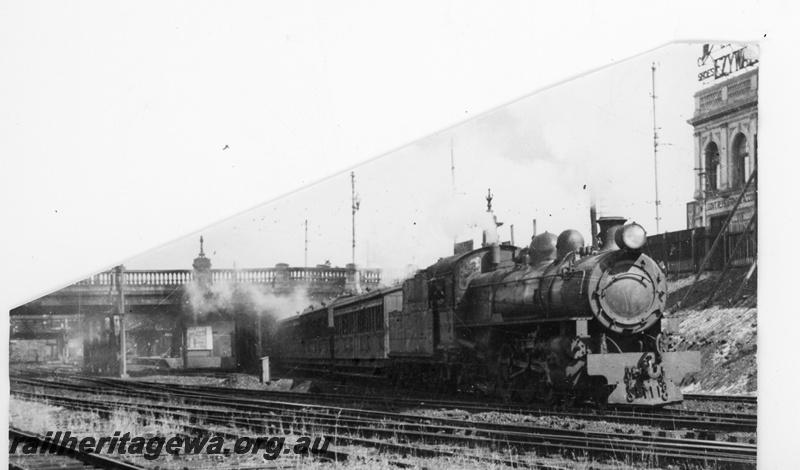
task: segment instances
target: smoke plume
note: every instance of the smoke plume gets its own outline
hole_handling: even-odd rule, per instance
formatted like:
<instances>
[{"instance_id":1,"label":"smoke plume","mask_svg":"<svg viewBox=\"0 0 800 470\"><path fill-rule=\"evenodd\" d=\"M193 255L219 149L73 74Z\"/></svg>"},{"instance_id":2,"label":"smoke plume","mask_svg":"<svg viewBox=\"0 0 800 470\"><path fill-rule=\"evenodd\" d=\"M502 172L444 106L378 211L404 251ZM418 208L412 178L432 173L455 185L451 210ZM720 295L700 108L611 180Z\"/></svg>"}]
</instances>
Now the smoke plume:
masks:
<instances>
[{"instance_id":1,"label":"smoke plume","mask_svg":"<svg viewBox=\"0 0 800 470\"><path fill-rule=\"evenodd\" d=\"M276 295L266 286L229 280L217 280L206 288L196 283L187 284L185 294L185 300L194 316L200 316L216 312L230 312L240 311L254 313L261 316L277 319L285 318L302 311L312 304L304 289L295 289L286 295Z\"/></svg>"}]
</instances>

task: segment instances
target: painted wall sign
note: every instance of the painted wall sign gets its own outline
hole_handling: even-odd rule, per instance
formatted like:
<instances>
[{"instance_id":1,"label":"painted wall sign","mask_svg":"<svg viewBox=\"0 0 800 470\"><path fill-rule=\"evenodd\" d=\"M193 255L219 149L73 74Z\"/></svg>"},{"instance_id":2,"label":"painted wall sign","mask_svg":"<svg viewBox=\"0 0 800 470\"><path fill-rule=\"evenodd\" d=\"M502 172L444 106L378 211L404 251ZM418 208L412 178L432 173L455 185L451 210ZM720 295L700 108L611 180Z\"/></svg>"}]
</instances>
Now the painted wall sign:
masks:
<instances>
[{"instance_id":1,"label":"painted wall sign","mask_svg":"<svg viewBox=\"0 0 800 470\"><path fill-rule=\"evenodd\" d=\"M726 77L734 73L745 69L758 63L758 59L754 57L757 55L746 46L724 55L714 58L712 63L713 67L704 70L698 74L698 81L702 81L713 77L714 81ZM711 56L712 48L705 44L703 56L698 59L698 65L703 67Z\"/></svg>"},{"instance_id":2,"label":"painted wall sign","mask_svg":"<svg viewBox=\"0 0 800 470\"><path fill-rule=\"evenodd\" d=\"M708 217L724 213L732 209L738 197L738 194L725 197L711 199L706 201L706 216ZM739 209L753 206L755 202L755 190L750 190L744 196L739 206Z\"/></svg>"}]
</instances>

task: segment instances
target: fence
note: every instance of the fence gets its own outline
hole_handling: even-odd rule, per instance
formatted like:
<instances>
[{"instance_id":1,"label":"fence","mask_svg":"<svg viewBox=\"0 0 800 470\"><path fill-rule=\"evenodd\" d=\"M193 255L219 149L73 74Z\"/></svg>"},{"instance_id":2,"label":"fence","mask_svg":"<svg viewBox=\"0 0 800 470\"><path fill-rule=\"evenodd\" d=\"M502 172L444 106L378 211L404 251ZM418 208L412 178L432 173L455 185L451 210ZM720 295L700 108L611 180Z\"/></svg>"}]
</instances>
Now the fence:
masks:
<instances>
[{"instance_id":1,"label":"fence","mask_svg":"<svg viewBox=\"0 0 800 470\"><path fill-rule=\"evenodd\" d=\"M652 258L665 264L669 273L676 273L697 272L719 232L700 228L661 234L649 237L645 250ZM716 270L721 270L730 258L732 266L749 266L753 261L757 252L754 230L748 232L730 233L724 234L707 265L705 269Z\"/></svg>"}]
</instances>

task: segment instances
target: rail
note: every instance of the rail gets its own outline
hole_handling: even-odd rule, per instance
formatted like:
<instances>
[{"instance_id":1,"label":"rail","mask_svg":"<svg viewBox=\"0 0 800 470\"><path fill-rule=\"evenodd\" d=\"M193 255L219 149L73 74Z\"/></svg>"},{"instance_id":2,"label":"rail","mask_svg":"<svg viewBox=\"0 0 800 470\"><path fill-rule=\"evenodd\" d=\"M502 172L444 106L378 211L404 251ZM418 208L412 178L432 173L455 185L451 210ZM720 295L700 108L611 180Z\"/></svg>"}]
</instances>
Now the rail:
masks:
<instances>
[{"instance_id":1,"label":"rail","mask_svg":"<svg viewBox=\"0 0 800 470\"><path fill-rule=\"evenodd\" d=\"M87 399L56 395L38 389L34 391L12 390L13 395L35 400L44 400L74 410L102 410L122 406L128 411L152 416L156 414L186 419L202 413L204 421L248 430L258 434L271 433L289 426L304 431L308 429L334 436L333 446L358 445L386 449L386 440L395 440L414 448L392 449L405 455L423 456L419 451L445 445L465 450L488 445L496 449L515 449L546 456L585 455L595 458L610 457L664 466L668 464L689 467L712 464L715 468L750 468L755 466L757 446L753 443L732 442L695 437L696 432L687 432L685 436L662 435L662 430L656 430L659 435L601 431L561 429L544 425L470 421L466 423L460 418L416 415L385 411L249 397L231 396L230 390L219 390L214 393L166 384L148 384L110 379L89 379L91 386L53 382L54 389L75 389L104 398ZM117 398L122 396L143 398L144 403L120 405ZM182 404L166 403L164 399L179 394L182 399ZM517 466L526 461L500 462L505 465ZM493 454L483 460L497 458Z\"/></svg>"}]
</instances>

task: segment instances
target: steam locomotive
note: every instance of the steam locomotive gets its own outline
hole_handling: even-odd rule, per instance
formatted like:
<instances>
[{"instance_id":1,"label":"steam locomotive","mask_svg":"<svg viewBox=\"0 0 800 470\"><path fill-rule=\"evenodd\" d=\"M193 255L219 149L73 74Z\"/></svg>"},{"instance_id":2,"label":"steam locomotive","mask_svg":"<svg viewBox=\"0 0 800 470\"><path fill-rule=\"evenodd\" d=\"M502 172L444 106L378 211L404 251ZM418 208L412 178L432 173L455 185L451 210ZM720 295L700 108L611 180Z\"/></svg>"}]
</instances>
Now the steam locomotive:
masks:
<instances>
[{"instance_id":1,"label":"steam locomotive","mask_svg":"<svg viewBox=\"0 0 800 470\"><path fill-rule=\"evenodd\" d=\"M662 268L641 250L647 241L644 229L636 223L624 225L624 218L600 218L600 248L587 247L578 231L566 230L557 237L547 232L535 236L525 249L503 244L488 244L471 251L444 258L398 286L347 297L279 323L275 336L282 364L292 366L313 364L326 369L369 375L380 374L408 386L431 385L495 394L505 398L550 403L589 400L599 404L660 405L682 401L679 385L686 374L700 370L700 352L672 352L672 328L667 324L662 332L662 317L667 295L666 277Z\"/></svg>"}]
</instances>

